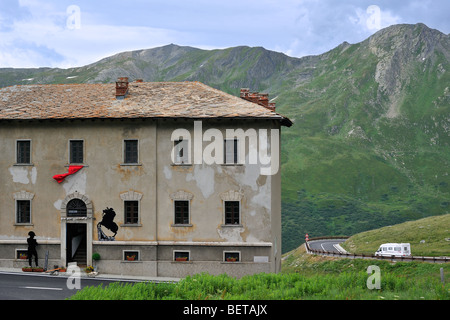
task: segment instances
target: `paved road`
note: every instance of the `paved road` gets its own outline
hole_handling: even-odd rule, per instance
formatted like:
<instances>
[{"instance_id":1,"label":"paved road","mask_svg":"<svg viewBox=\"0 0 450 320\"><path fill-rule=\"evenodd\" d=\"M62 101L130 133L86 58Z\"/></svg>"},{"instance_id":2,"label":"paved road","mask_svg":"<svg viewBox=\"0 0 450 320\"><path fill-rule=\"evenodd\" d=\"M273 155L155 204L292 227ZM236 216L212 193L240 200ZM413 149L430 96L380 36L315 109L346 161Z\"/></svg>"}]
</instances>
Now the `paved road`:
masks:
<instances>
[{"instance_id":1,"label":"paved road","mask_svg":"<svg viewBox=\"0 0 450 320\"><path fill-rule=\"evenodd\" d=\"M318 240L310 241L308 242L311 249L320 250L331 252L335 252L338 253L339 251L333 246L335 245L344 242L345 240L340 239L336 239L334 240Z\"/></svg>"},{"instance_id":2,"label":"paved road","mask_svg":"<svg viewBox=\"0 0 450 320\"><path fill-rule=\"evenodd\" d=\"M67 285L68 277L62 276L40 275L27 274L29 273L0 272L0 300L63 300L75 294L78 290L76 289L69 289ZM96 286L101 284L106 285L120 280L111 280L92 278L86 278L82 277L80 281L81 289L87 286ZM72 285L75 282L71 281Z\"/></svg>"}]
</instances>

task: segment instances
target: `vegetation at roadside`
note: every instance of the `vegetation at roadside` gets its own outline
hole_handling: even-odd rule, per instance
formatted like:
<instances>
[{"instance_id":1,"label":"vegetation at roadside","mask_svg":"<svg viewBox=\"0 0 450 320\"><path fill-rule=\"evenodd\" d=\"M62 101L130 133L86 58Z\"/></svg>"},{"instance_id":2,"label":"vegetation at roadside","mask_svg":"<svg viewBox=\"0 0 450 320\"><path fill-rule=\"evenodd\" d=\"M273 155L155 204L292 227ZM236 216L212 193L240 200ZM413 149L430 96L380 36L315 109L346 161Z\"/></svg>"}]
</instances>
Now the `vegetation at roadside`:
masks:
<instances>
[{"instance_id":1,"label":"vegetation at roadside","mask_svg":"<svg viewBox=\"0 0 450 320\"><path fill-rule=\"evenodd\" d=\"M215 276L207 274L199 274L187 277L176 283L153 283L149 282L132 284L115 283L108 286L87 287L73 295L71 300L225 300L368 300L450 300L450 266L417 262L408 262L392 264L386 261L340 259L306 254L302 247L285 254L283 264L283 272L278 274L259 274L243 277L239 279L224 274ZM381 277L381 289L368 290L367 283L369 276L366 269L371 265L376 265L380 267ZM445 285L440 282L440 267L444 267L446 280Z\"/></svg>"}]
</instances>

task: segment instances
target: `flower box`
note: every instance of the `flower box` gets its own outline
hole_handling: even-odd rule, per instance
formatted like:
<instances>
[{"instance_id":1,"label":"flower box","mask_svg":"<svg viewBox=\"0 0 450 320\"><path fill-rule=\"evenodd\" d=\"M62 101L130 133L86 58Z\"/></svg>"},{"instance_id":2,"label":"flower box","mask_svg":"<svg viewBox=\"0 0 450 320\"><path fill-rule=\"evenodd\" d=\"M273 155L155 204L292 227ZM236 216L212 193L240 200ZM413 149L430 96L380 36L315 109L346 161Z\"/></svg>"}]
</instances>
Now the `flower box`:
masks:
<instances>
[{"instance_id":1,"label":"flower box","mask_svg":"<svg viewBox=\"0 0 450 320\"><path fill-rule=\"evenodd\" d=\"M22 270L24 272L32 272L33 270L33 268L31 267L23 267Z\"/></svg>"},{"instance_id":2,"label":"flower box","mask_svg":"<svg viewBox=\"0 0 450 320\"><path fill-rule=\"evenodd\" d=\"M179 257L175 258L175 261L188 261L188 258L186 257Z\"/></svg>"},{"instance_id":3,"label":"flower box","mask_svg":"<svg viewBox=\"0 0 450 320\"><path fill-rule=\"evenodd\" d=\"M237 260L237 258L227 258L226 261L229 262L236 262Z\"/></svg>"},{"instance_id":4,"label":"flower box","mask_svg":"<svg viewBox=\"0 0 450 320\"><path fill-rule=\"evenodd\" d=\"M135 256L134 255L132 256L128 256L126 257L127 261L134 261L135 260Z\"/></svg>"},{"instance_id":5,"label":"flower box","mask_svg":"<svg viewBox=\"0 0 450 320\"><path fill-rule=\"evenodd\" d=\"M44 272L44 269L43 268L39 268L35 267L36 268L32 268L32 272Z\"/></svg>"}]
</instances>

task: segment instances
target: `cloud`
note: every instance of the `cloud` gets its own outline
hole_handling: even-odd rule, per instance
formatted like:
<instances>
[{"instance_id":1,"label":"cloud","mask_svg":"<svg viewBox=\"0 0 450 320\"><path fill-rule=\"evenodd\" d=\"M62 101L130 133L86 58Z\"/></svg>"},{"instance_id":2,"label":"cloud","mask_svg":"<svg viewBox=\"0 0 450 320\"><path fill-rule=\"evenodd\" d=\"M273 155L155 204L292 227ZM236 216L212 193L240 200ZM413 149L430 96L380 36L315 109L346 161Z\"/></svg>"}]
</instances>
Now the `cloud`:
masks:
<instances>
[{"instance_id":1,"label":"cloud","mask_svg":"<svg viewBox=\"0 0 450 320\"><path fill-rule=\"evenodd\" d=\"M407 0L403 1L381 0L283 0L212 1L208 0L185 1L179 0L136 0L125 2L118 0L101 1L79 0L1 0L0 19L0 67L69 67L86 65L119 52L156 47L172 43L210 49L231 47L239 45L260 46L296 57L320 54L332 49L344 41L355 43L362 41L380 29L393 24L422 22L445 33L450 32L449 12L450 4L449 0Z\"/></svg>"},{"instance_id":2,"label":"cloud","mask_svg":"<svg viewBox=\"0 0 450 320\"><path fill-rule=\"evenodd\" d=\"M320 1L312 0L302 0L296 9L297 16L295 20L295 24L298 31L292 36L290 41L287 46L279 45L277 48L289 55L300 57L306 55L314 55L323 53L332 49L345 41L352 43L356 43L362 41L377 31L390 25L400 23L402 18L388 10L376 5L371 5L369 1L342 1L338 3L334 0L324 0Z\"/></svg>"},{"instance_id":3,"label":"cloud","mask_svg":"<svg viewBox=\"0 0 450 320\"><path fill-rule=\"evenodd\" d=\"M10 19L5 29L0 31L0 66L17 67L60 67L65 68L85 65L96 61L107 56L123 51L149 48L175 42L179 39L189 39L189 36L177 31L166 29L137 26L94 24L87 22L83 19L84 12L80 10L81 20L73 16L74 10L61 10L39 1L20 0L20 5L29 13L25 19L18 18Z\"/></svg>"}]
</instances>

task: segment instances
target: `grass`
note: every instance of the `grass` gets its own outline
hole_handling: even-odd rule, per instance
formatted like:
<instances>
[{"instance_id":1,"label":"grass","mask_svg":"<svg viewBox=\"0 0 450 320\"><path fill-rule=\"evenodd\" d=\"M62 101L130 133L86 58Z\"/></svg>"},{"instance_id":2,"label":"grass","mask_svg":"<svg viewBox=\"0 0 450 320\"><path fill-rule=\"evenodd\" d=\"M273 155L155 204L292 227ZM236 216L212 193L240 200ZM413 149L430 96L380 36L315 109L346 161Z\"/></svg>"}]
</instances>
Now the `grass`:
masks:
<instances>
[{"instance_id":1,"label":"grass","mask_svg":"<svg viewBox=\"0 0 450 320\"><path fill-rule=\"evenodd\" d=\"M382 243L411 243L411 251L413 256L450 256L450 214L445 215L429 217L414 221L410 221L395 225L369 231L357 234L349 238L342 246L348 251L359 254L373 254Z\"/></svg>"},{"instance_id":2,"label":"grass","mask_svg":"<svg viewBox=\"0 0 450 320\"><path fill-rule=\"evenodd\" d=\"M87 287L73 295L71 300L450 300L450 264L435 264L424 262L393 262L381 260L345 259L307 254L303 245L283 255L282 262L282 272L278 274L259 274L245 276L239 279L225 274L215 276L205 273L186 277L177 283L145 283L129 284L115 283L108 286ZM413 255L449 255L449 244L448 240L450 225L450 214L440 216L435 216L369 231L352 236L343 246L355 253L373 253L382 242L410 242ZM381 289L369 289L368 284L369 278L368 267L379 266ZM444 285L440 278L440 268L444 269ZM426 243L419 243L423 239Z\"/></svg>"},{"instance_id":3,"label":"grass","mask_svg":"<svg viewBox=\"0 0 450 320\"><path fill-rule=\"evenodd\" d=\"M215 276L204 273L186 277L177 283L161 283L157 284L148 282L132 284L114 283L108 286L87 287L73 295L70 300L450 300L450 266L417 262L392 264L386 261L377 261L342 259L309 255L301 247L284 255L283 270L280 274L260 274L245 276L239 279L224 274ZM377 265L380 269L381 289L368 289L367 284L369 277L366 269L371 265ZM445 269L446 285L440 282L440 267Z\"/></svg>"}]
</instances>

